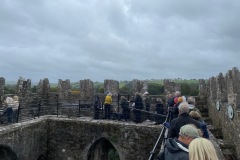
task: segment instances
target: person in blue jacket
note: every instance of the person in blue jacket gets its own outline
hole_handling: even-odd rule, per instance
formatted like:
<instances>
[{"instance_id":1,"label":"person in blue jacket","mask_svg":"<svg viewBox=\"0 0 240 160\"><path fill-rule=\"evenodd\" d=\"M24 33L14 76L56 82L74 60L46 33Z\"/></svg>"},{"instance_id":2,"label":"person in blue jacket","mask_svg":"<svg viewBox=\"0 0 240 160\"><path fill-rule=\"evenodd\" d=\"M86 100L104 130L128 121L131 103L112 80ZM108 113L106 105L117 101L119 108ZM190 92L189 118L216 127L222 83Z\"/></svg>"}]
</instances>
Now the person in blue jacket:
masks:
<instances>
[{"instance_id":1,"label":"person in blue jacket","mask_svg":"<svg viewBox=\"0 0 240 160\"><path fill-rule=\"evenodd\" d=\"M189 114L190 117L200 122L201 129L203 136L203 138L205 138L209 139L209 133L208 132L206 123L201 119L201 116L198 111L191 111Z\"/></svg>"}]
</instances>

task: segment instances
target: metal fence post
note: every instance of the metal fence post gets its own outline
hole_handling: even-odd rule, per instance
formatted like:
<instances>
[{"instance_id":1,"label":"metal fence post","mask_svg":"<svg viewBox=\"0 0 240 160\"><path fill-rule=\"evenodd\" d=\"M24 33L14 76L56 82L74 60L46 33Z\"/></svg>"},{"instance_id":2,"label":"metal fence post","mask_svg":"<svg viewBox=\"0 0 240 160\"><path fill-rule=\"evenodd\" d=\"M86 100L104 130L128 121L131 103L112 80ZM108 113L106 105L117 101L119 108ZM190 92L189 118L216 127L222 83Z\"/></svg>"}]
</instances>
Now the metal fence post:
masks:
<instances>
[{"instance_id":1,"label":"metal fence post","mask_svg":"<svg viewBox=\"0 0 240 160\"><path fill-rule=\"evenodd\" d=\"M16 123L18 123L19 119L20 112L21 106L21 101L20 101L18 106L16 118Z\"/></svg>"},{"instance_id":2,"label":"metal fence post","mask_svg":"<svg viewBox=\"0 0 240 160\"><path fill-rule=\"evenodd\" d=\"M80 106L81 108L80 104L80 100L79 100L78 113L79 118L80 116Z\"/></svg>"},{"instance_id":3,"label":"metal fence post","mask_svg":"<svg viewBox=\"0 0 240 160\"><path fill-rule=\"evenodd\" d=\"M58 94L57 96L57 117L58 117L59 105L58 98Z\"/></svg>"},{"instance_id":4,"label":"metal fence post","mask_svg":"<svg viewBox=\"0 0 240 160\"><path fill-rule=\"evenodd\" d=\"M38 110L38 119L40 116L40 112L41 104L41 100L39 101Z\"/></svg>"}]
</instances>

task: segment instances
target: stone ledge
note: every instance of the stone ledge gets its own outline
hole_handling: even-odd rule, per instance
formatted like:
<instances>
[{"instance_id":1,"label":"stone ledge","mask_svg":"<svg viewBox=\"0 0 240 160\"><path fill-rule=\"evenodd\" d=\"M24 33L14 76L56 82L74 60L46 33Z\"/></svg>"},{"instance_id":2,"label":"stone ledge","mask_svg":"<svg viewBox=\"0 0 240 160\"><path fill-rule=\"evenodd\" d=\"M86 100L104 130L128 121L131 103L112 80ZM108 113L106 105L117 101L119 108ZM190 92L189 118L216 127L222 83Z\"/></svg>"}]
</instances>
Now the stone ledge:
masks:
<instances>
[{"instance_id":1,"label":"stone ledge","mask_svg":"<svg viewBox=\"0 0 240 160\"><path fill-rule=\"evenodd\" d=\"M68 118L66 117L57 117L54 115L45 115L47 116L42 116L38 118L27 121L17 123L9 124L11 125L0 126L0 135L10 131L18 130L19 128L23 129L23 128L31 126L34 124L45 122L49 120L60 121L74 121L85 122L89 122L103 124L114 124L130 126L135 126L151 128L158 128L160 129L164 126L162 125L153 125L155 124L145 122L137 124L131 121L129 122L125 122L114 120L116 121L110 120L95 120L89 117Z\"/></svg>"}]
</instances>

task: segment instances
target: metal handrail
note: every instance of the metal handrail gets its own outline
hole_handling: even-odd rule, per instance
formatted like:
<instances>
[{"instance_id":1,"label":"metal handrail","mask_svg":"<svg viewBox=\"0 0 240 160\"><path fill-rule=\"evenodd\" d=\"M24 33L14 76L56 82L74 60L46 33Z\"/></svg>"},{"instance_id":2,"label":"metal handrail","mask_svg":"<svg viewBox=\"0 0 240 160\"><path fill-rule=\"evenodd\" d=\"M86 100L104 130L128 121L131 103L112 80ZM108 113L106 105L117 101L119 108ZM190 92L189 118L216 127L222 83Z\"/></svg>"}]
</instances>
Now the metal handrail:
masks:
<instances>
[{"instance_id":1,"label":"metal handrail","mask_svg":"<svg viewBox=\"0 0 240 160\"><path fill-rule=\"evenodd\" d=\"M155 144L151 152L150 153L149 159L147 160L153 160L154 155L157 147L160 142L160 140L163 140L165 135L166 128L164 125L163 127ZM170 119L170 112L168 112L167 116L164 123L169 121Z\"/></svg>"}]
</instances>

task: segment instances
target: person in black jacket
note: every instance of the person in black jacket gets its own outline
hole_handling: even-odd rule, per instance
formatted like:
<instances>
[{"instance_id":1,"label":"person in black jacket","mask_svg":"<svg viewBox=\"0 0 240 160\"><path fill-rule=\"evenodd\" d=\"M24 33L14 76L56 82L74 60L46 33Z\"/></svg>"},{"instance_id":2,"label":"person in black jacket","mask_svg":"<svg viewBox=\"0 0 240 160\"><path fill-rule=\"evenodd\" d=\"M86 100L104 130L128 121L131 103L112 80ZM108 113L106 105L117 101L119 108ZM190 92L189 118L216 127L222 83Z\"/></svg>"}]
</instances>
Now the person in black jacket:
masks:
<instances>
[{"instance_id":1,"label":"person in black jacket","mask_svg":"<svg viewBox=\"0 0 240 160\"><path fill-rule=\"evenodd\" d=\"M179 136L178 139L169 138L166 142L158 157L157 156L157 160L189 160L189 152L188 147L192 140L196 138L200 137L198 130L192 125L185 125L180 128Z\"/></svg>"},{"instance_id":2,"label":"person in black jacket","mask_svg":"<svg viewBox=\"0 0 240 160\"><path fill-rule=\"evenodd\" d=\"M140 123L141 121L141 111L143 108L143 101L141 96L137 91L135 94L135 100L134 98L135 107L134 105L135 110L134 108L135 121L136 123Z\"/></svg>"},{"instance_id":3,"label":"person in black jacket","mask_svg":"<svg viewBox=\"0 0 240 160\"><path fill-rule=\"evenodd\" d=\"M94 105L94 119L99 119L99 115L101 106L101 103L98 95L95 96Z\"/></svg>"},{"instance_id":4,"label":"person in black jacket","mask_svg":"<svg viewBox=\"0 0 240 160\"><path fill-rule=\"evenodd\" d=\"M128 116L129 112L128 113L129 109L129 103L126 98L125 96L121 96L120 101L120 105L122 108L122 116L125 121L128 121L129 119L129 114Z\"/></svg>"},{"instance_id":5,"label":"person in black jacket","mask_svg":"<svg viewBox=\"0 0 240 160\"><path fill-rule=\"evenodd\" d=\"M193 119L189 116L189 112L188 103L186 102L182 102L181 104L180 102L179 109L179 117L174 119L171 121L169 130L168 135L169 138L176 138L174 137L178 138L178 134L180 130L181 127L187 124L194 124L197 128L201 129L201 126L199 122Z\"/></svg>"},{"instance_id":6,"label":"person in black jacket","mask_svg":"<svg viewBox=\"0 0 240 160\"><path fill-rule=\"evenodd\" d=\"M157 98L156 101L156 113L159 114L161 115L159 115L157 115L156 118L156 123L159 124L163 123L165 119L165 117L161 116L164 114L165 114L164 106L161 98Z\"/></svg>"}]
</instances>

